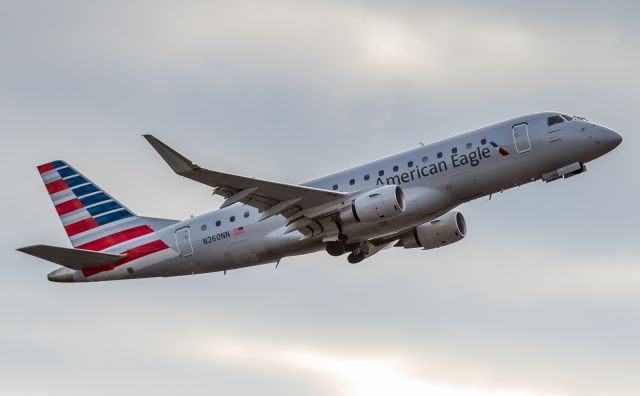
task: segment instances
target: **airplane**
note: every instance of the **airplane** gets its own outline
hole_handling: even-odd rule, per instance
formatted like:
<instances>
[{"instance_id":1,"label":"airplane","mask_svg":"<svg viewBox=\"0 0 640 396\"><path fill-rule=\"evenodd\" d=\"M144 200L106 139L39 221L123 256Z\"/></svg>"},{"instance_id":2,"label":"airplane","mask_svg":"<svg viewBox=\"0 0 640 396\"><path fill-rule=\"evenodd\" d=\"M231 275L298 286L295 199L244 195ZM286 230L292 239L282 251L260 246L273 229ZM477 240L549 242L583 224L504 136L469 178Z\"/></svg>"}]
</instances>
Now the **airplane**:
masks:
<instances>
[{"instance_id":1,"label":"airplane","mask_svg":"<svg viewBox=\"0 0 640 396\"><path fill-rule=\"evenodd\" d=\"M348 263L356 264L388 247L434 249L460 241L467 235L466 219L455 208L466 202L538 180L546 182L569 178L586 171L586 163L606 154L621 144L622 136L613 130L583 118L559 112L543 112L518 117L297 185L240 176L201 167L151 135L142 135L176 174L213 187L213 193L226 198L218 210L181 221L139 216L65 162L56 160L37 167L70 241L72 248L43 245L28 246L17 250L62 266L48 274L48 280L56 282L85 282L188 275L222 271L270 263L279 263L282 258L326 250L332 257L347 254Z\"/></svg>"}]
</instances>

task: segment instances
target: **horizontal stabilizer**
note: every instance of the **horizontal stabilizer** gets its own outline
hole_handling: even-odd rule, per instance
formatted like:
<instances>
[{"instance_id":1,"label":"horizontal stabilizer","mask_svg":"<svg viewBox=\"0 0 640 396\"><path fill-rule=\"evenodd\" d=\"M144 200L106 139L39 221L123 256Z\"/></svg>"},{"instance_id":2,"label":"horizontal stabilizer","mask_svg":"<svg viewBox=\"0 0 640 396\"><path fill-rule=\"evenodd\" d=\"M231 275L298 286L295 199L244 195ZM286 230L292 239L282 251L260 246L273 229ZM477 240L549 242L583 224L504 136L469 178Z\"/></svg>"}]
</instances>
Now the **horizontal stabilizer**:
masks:
<instances>
[{"instance_id":1,"label":"horizontal stabilizer","mask_svg":"<svg viewBox=\"0 0 640 396\"><path fill-rule=\"evenodd\" d=\"M94 251L42 245L34 245L16 249L22 252L75 270L79 270L98 267L115 263L126 257L124 254L114 254L98 252Z\"/></svg>"}]
</instances>

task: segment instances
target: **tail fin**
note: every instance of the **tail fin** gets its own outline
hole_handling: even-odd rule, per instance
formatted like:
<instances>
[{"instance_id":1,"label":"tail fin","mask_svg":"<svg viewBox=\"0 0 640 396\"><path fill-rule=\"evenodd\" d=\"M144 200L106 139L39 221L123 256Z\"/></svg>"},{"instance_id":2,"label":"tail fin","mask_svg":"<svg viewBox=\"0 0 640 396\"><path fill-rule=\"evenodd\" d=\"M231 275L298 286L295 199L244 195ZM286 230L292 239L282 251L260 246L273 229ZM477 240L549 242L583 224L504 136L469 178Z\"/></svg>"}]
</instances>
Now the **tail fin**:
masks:
<instances>
[{"instance_id":1,"label":"tail fin","mask_svg":"<svg viewBox=\"0 0 640 396\"><path fill-rule=\"evenodd\" d=\"M63 161L54 161L37 167L61 221L74 248L96 251L102 251L130 240L153 232L153 229L127 208Z\"/></svg>"}]
</instances>

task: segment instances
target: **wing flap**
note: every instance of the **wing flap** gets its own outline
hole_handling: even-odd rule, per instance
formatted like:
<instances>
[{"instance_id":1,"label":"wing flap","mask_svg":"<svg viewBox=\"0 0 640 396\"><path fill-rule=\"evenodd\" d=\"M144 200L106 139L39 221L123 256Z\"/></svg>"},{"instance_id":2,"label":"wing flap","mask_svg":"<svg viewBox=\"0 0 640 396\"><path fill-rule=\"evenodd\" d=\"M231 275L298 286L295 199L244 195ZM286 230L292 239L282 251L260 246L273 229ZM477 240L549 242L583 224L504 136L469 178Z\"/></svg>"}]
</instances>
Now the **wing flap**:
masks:
<instances>
[{"instance_id":1,"label":"wing flap","mask_svg":"<svg viewBox=\"0 0 640 396\"><path fill-rule=\"evenodd\" d=\"M126 257L124 254L114 254L78 249L60 247L45 245L34 245L16 249L22 252L75 270L79 270L98 267L115 263Z\"/></svg>"}]
</instances>

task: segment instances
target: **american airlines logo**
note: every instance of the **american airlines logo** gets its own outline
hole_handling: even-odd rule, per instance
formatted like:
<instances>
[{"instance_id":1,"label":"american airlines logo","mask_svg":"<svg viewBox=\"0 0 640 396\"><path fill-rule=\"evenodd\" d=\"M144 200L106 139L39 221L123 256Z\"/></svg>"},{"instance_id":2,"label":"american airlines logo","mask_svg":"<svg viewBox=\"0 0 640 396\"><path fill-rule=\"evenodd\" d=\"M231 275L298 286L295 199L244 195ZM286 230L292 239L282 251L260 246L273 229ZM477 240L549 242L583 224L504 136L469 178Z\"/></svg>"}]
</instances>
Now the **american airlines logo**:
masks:
<instances>
[{"instance_id":1,"label":"american airlines logo","mask_svg":"<svg viewBox=\"0 0 640 396\"><path fill-rule=\"evenodd\" d=\"M500 146L496 143L492 141L490 143L494 148L498 148L499 153L503 156L507 156L510 154L504 147Z\"/></svg>"},{"instance_id":2,"label":"american airlines logo","mask_svg":"<svg viewBox=\"0 0 640 396\"><path fill-rule=\"evenodd\" d=\"M386 178L378 177L376 185L394 184L398 185L447 171L447 170L469 165L475 167L479 165L483 159L491 158L491 150L486 147L477 147L476 150L468 153L457 153L451 154L449 163L444 160L440 160L434 163L428 163L421 166L417 165L414 169L398 174ZM500 153L503 155L508 155L508 152L503 153L504 148L500 147ZM493 146L496 143L490 142Z\"/></svg>"}]
</instances>

